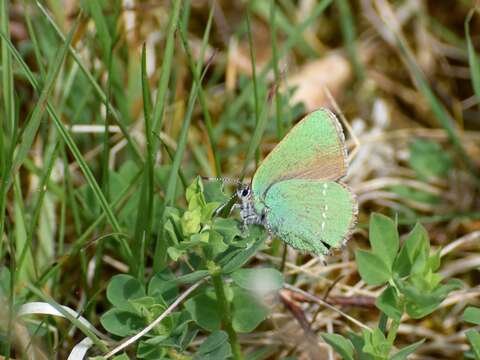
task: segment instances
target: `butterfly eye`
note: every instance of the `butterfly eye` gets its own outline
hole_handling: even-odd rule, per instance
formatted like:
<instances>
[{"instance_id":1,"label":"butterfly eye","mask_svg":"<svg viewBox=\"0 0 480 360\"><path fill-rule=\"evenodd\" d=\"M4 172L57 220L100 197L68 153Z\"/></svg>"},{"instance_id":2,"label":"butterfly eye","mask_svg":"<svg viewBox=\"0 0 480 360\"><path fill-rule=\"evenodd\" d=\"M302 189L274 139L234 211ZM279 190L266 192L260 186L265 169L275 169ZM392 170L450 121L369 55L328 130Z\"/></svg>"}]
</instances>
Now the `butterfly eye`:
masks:
<instances>
[{"instance_id":1,"label":"butterfly eye","mask_svg":"<svg viewBox=\"0 0 480 360\"><path fill-rule=\"evenodd\" d=\"M242 190L241 195L243 197L244 197L248 196L250 191L249 188L246 188Z\"/></svg>"}]
</instances>

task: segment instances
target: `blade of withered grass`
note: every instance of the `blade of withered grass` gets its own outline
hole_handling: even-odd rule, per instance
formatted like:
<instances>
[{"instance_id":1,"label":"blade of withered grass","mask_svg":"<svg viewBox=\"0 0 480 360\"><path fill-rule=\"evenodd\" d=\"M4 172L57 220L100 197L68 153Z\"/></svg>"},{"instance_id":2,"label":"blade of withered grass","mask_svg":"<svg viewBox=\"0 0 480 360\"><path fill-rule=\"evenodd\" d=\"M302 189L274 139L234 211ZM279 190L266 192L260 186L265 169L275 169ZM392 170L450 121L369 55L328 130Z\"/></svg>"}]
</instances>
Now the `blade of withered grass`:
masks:
<instances>
[{"instance_id":1,"label":"blade of withered grass","mask_svg":"<svg viewBox=\"0 0 480 360\"><path fill-rule=\"evenodd\" d=\"M469 13L465 21L465 30L467 45L469 63L471 76L471 80L474 91L477 99L477 103L480 102L480 64L474 47L472 41L470 34L470 23L473 16L476 10L472 9Z\"/></svg>"},{"instance_id":2,"label":"blade of withered grass","mask_svg":"<svg viewBox=\"0 0 480 360\"><path fill-rule=\"evenodd\" d=\"M114 118L117 124L121 130L134 157L134 160L139 164L142 162L141 153L135 141L130 135L130 131L127 126L123 121L117 109L109 102L109 107ZM107 102L107 96L95 79L95 78L85 66L74 48L70 45L69 51L75 61L80 66L81 72L85 75L102 102ZM62 41L65 41L65 37L60 29L43 5L37 1L36 4Z\"/></svg>"},{"instance_id":3,"label":"blade of withered grass","mask_svg":"<svg viewBox=\"0 0 480 360\"><path fill-rule=\"evenodd\" d=\"M52 119L63 140L67 145L83 173L89 186L91 187L95 197L99 203L103 211L105 211L110 224L116 233L120 233L121 229L120 225L101 190L93 174L73 139L61 120L55 109L47 99L46 103L47 111ZM26 76L30 81L32 86L38 91L39 91L38 85L33 75L14 46L4 34L0 32L0 36L7 41L10 51L14 57L19 63ZM131 254L131 250L124 238L119 238L119 242L124 253L127 258L129 263L134 261Z\"/></svg>"}]
</instances>

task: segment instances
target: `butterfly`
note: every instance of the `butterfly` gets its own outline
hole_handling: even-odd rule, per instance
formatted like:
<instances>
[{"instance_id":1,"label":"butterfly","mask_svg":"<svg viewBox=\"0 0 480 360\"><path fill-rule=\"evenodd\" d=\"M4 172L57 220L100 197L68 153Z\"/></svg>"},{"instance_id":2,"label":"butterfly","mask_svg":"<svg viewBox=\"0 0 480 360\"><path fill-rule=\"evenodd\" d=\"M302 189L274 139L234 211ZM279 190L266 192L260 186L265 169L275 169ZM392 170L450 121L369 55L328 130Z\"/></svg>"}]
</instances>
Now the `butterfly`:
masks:
<instances>
[{"instance_id":1,"label":"butterfly","mask_svg":"<svg viewBox=\"0 0 480 360\"><path fill-rule=\"evenodd\" d=\"M240 216L245 225L254 224L263 225L272 234L280 238L295 249L320 255L328 255L332 249L341 247L349 238L357 220L358 206L355 195L341 180L347 173L347 152L343 130L336 116L329 109L321 108L307 115L293 127L275 148L270 152L257 169L249 185L242 185L237 189L236 194L239 200Z\"/></svg>"}]
</instances>

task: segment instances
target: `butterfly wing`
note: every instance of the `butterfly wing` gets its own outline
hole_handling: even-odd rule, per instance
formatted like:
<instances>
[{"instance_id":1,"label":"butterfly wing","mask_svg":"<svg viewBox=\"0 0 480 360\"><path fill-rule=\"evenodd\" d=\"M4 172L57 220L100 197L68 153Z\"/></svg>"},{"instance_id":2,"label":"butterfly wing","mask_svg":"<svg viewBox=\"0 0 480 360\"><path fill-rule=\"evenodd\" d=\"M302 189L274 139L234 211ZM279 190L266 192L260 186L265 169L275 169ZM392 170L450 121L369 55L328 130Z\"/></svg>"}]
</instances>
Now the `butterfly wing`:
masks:
<instances>
[{"instance_id":1,"label":"butterfly wing","mask_svg":"<svg viewBox=\"0 0 480 360\"><path fill-rule=\"evenodd\" d=\"M265 196L264 203L267 208L267 219L270 230L281 238L291 246L299 250L315 253L319 255L327 255L331 248L338 248L347 240L356 222L357 212L357 204L354 194L344 185L339 182L297 179L290 179L273 184Z\"/></svg>"},{"instance_id":2,"label":"butterfly wing","mask_svg":"<svg viewBox=\"0 0 480 360\"><path fill-rule=\"evenodd\" d=\"M340 124L335 115L327 109L322 108L311 113L294 126L278 145L272 150L259 167L254 175L252 182L253 195L258 199L263 198L270 185L280 181L293 178L306 179L337 180L345 175L347 166L346 161L346 149L344 135Z\"/></svg>"}]
</instances>

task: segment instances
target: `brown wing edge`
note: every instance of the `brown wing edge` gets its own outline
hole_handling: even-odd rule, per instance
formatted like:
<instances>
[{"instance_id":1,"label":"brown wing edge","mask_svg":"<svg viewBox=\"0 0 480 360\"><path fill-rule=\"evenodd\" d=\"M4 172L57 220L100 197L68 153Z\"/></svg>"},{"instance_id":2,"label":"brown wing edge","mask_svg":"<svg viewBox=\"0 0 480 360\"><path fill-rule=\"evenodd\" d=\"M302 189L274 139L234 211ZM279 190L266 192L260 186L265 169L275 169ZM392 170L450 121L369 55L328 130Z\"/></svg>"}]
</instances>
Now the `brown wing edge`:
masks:
<instances>
[{"instance_id":1,"label":"brown wing edge","mask_svg":"<svg viewBox=\"0 0 480 360\"><path fill-rule=\"evenodd\" d=\"M252 182L256 172L260 169L263 163L268 159L270 155L274 154L278 146L284 141L291 135L293 129L303 122L307 120L308 115L313 112L320 111L324 111L332 121L336 130L337 136L339 140L340 145L343 150L343 157L344 165L343 174L336 178L330 179L324 179L326 180L337 181L341 179L346 176L348 167L348 154L346 145L345 136L341 125L336 115L329 109L325 107L321 107L306 115L296 124L292 128L275 147L262 161L255 171L252 176L251 181ZM279 181L286 180L284 179L279 179Z\"/></svg>"},{"instance_id":2,"label":"brown wing edge","mask_svg":"<svg viewBox=\"0 0 480 360\"><path fill-rule=\"evenodd\" d=\"M343 175L333 180L337 181L341 179L346 176L348 169L348 153L346 144L346 140L342 125L341 124L337 117L330 109L323 107L318 109L318 110L322 110L326 112L330 118L331 118L336 130L343 152L344 168ZM353 193L348 187L347 189L353 194ZM343 185L345 184L340 184Z\"/></svg>"},{"instance_id":3,"label":"brown wing edge","mask_svg":"<svg viewBox=\"0 0 480 360\"><path fill-rule=\"evenodd\" d=\"M350 188L349 186L344 183L340 181L336 182L351 193L354 206L352 219L349 225L348 230L343 239L340 246L335 249L341 249L345 247L348 241L351 237L356 226L358 221L358 217L359 211L357 196Z\"/></svg>"}]
</instances>

